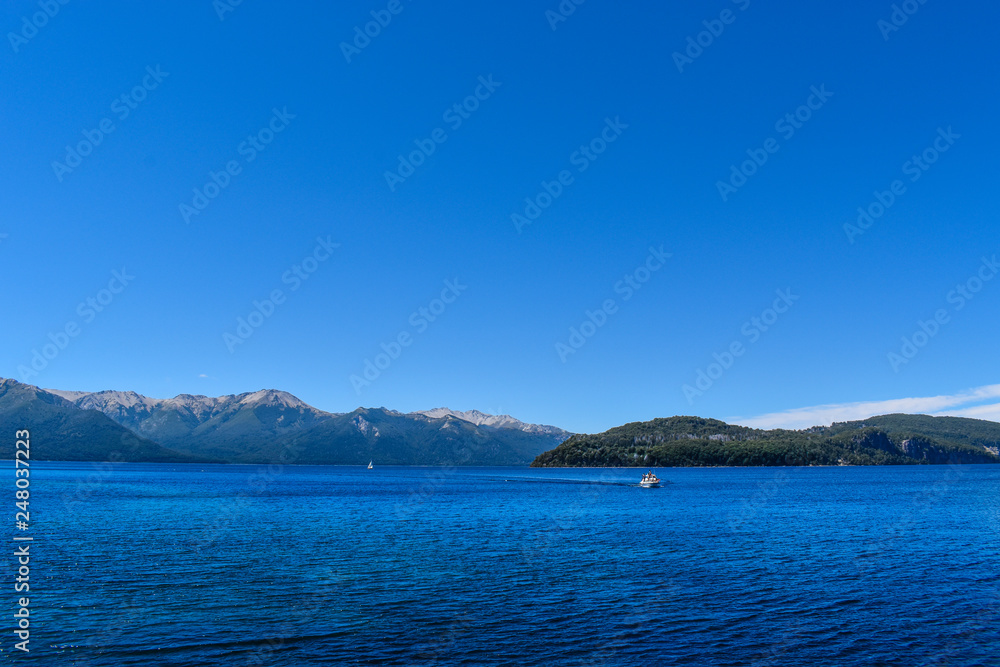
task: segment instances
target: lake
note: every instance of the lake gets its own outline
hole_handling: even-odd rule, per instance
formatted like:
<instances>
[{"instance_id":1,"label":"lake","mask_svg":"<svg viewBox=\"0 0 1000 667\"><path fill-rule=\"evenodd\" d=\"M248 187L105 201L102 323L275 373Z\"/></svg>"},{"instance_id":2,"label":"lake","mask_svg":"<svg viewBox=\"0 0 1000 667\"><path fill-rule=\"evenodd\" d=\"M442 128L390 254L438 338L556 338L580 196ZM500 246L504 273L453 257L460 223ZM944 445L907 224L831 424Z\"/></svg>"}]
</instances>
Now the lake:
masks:
<instances>
[{"instance_id":1,"label":"lake","mask_svg":"<svg viewBox=\"0 0 1000 667\"><path fill-rule=\"evenodd\" d=\"M14 634L5 630L2 651L27 663L89 665L324 665L351 664L439 665L973 665L1000 664L1000 466L933 466L849 468L657 469L663 488L638 489L641 470L481 468L348 467L31 463L31 655L13 651ZM11 582L17 565L11 548L4 563ZM7 587L8 610L19 597Z\"/></svg>"}]
</instances>

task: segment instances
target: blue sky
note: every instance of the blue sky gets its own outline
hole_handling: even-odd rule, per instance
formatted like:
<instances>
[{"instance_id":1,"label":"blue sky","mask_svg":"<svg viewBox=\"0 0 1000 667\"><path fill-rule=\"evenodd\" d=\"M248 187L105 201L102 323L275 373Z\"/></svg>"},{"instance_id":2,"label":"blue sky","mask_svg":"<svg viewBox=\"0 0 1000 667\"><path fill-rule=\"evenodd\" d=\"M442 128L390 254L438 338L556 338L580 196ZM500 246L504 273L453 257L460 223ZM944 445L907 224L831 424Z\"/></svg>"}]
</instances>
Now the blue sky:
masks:
<instances>
[{"instance_id":1,"label":"blue sky","mask_svg":"<svg viewBox=\"0 0 1000 667\"><path fill-rule=\"evenodd\" d=\"M883 3L706 2L612 4L546 2L291 2L81 3L4 2L2 16L3 145L1 254L7 268L0 374L47 387L78 390L130 389L161 398L183 393L222 395L274 386L330 412L379 405L406 411L442 406L498 412L586 433L652 417L688 414L772 424L828 417L891 408L996 416L996 335L1000 280L996 280L998 160L996 26L1000 7L971 2Z\"/></svg>"}]
</instances>

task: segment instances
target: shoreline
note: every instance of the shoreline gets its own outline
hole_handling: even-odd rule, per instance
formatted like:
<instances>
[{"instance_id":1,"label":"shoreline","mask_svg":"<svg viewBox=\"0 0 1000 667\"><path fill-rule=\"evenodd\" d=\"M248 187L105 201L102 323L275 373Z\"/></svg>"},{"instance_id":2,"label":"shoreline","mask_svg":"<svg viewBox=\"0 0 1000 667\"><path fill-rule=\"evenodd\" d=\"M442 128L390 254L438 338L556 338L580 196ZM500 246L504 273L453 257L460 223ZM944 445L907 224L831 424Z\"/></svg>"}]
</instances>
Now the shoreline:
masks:
<instances>
[{"instance_id":1,"label":"shoreline","mask_svg":"<svg viewBox=\"0 0 1000 667\"><path fill-rule=\"evenodd\" d=\"M756 469L885 468L942 467L958 465L963 466L1000 466L1000 463L915 463L860 465L853 464L835 465L818 465L796 466L789 465L771 466L643 466L617 467L595 466L555 466L533 467L529 465L506 465L398 464L383 464L375 468L473 469L478 468L495 468L529 470L619 470L626 471L647 469L670 470L739 469ZM288 463L250 462L217 462L205 463L183 462L145 461L72 460L53 460L35 459L32 463L55 464L97 464L124 465L165 465L188 466L259 466L356 468L367 469L367 464ZM15 459L0 459L12 463Z\"/></svg>"}]
</instances>

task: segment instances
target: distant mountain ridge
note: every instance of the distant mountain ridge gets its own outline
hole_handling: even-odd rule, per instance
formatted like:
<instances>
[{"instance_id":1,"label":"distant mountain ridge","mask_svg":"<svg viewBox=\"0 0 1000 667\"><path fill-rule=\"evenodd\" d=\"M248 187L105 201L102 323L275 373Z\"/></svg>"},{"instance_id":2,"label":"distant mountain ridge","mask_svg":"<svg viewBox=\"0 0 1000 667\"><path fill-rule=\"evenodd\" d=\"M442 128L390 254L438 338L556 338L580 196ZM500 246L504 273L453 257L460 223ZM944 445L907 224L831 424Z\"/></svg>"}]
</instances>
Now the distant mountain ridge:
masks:
<instances>
[{"instance_id":1,"label":"distant mountain ridge","mask_svg":"<svg viewBox=\"0 0 1000 667\"><path fill-rule=\"evenodd\" d=\"M565 467L584 466L607 467L643 467L869 465L999 463L1000 424L976 419L896 414L802 430L761 430L698 417L680 416L626 424L595 435L574 435L554 449L539 456L531 465L537 467Z\"/></svg>"},{"instance_id":2,"label":"distant mountain ridge","mask_svg":"<svg viewBox=\"0 0 1000 667\"><path fill-rule=\"evenodd\" d=\"M83 410L62 396L8 379L0 379L0 431L13 435L15 431L24 429L30 432L31 460L166 462L206 462L215 461L212 457L190 456L166 448L125 428L102 413L94 410ZM0 458L14 458L15 439L0 437Z\"/></svg>"},{"instance_id":3,"label":"distant mountain ridge","mask_svg":"<svg viewBox=\"0 0 1000 667\"><path fill-rule=\"evenodd\" d=\"M286 444L289 450L312 462L328 464L361 464L373 460L382 465L526 465L538 455L565 440L564 432L553 434L525 431L520 429L479 425L451 414L436 417L418 413L405 414L383 408L359 408L351 413L335 416L314 428L289 439ZM338 443L335 449L324 445L330 442Z\"/></svg>"},{"instance_id":4,"label":"distant mountain ridge","mask_svg":"<svg viewBox=\"0 0 1000 667\"><path fill-rule=\"evenodd\" d=\"M216 397L182 394L170 399L150 398L132 391L68 392L47 390L71 400L79 407L86 410L98 410L121 425L140 435L182 452L225 459L237 459L246 449L257 449L267 443L312 427L332 416L307 404L289 393L275 390L266 390Z\"/></svg>"},{"instance_id":5,"label":"distant mountain ridge","mask_svg":"<svg viewBox=\"0 0 1000 667\"><path fill-rule=\"evenodd\" d=\"M572 434L562 429L552 426L526 423L507 415L492 415L475 410L467 411L455 411L445 407L411 413L412 414L420 414L434 418L450 416L470 422L478 426L484 425L496 428L511 428L530 433L543 433L553 435L561 435L568 438Z\"/></svg>"},{"instance_id":6,"label":"distant mountain ridge","mask_svg":"<svg viewBox=\"0 0 1000 667\"><path fill-rule=\"evenodd\" d=\"M554 447L571 434L556 427L528 424L507 415L496 416L476 411L458 412L443 408L406 414L382 408L360 408L350 413L330 413L315 408L289 393L271 389L217 397L184 394L168 399L151 398L133 391L80 392L32 387L9 381L60 403L63 409L74 408L84 414L100 414L127 432L167 451L178 460L208 460L239 463L282 463L360 465L374 459L382 464L415 465L526 465L541 453ZM75 452L60 455L78 458Z\"/></svg>"},{"instance_id":7,"label":"distant mountain ridge","mask_svg":"<svg viewBox=\"0 0 1000 667\"><path fill-rule=\"evenodd\" d=\"M360 408L348 413L329 413L313 407L289 393L271 389L217 397L184 394L168 399L155 399L130 391L82 392L44 389L0 378L0 429L31 429L34 460L269 463L362 465L373 459L379 465L658 466L874 465L928 463L1000 463L1000 424L982 420L921 415L888 415L796 431L755 429L697 417L677 417L628 424L594 435L575 435L553 426L525 423L510 416L443 408L407 413L381 408ZM13 443L0 439L0 456L13 458Z\"/></svg>"}]
</instances>

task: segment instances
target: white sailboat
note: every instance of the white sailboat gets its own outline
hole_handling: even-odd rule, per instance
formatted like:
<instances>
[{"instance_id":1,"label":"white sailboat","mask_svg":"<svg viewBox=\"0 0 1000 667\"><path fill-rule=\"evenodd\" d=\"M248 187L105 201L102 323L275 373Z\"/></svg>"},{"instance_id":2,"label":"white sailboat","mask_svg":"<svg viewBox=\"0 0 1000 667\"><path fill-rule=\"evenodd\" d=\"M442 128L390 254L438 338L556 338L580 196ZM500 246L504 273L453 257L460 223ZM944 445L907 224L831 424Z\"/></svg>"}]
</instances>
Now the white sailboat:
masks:
<instances>
[{"instance_id":1,"label":"white sailboat","mask_svg":"<svg viewBox=\"0 0 1000 667\"><path fill-rule=\"evenodd\" d=\"M373 461L370 461L370 462L366 468L370 470L373 469Z\"/></svg>"}]
</instances>

